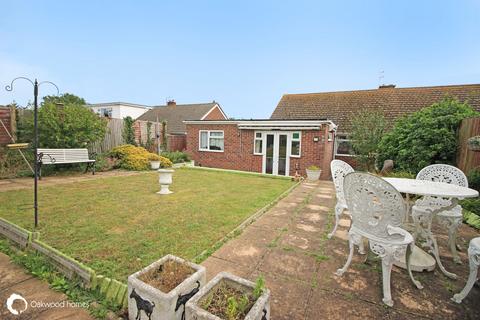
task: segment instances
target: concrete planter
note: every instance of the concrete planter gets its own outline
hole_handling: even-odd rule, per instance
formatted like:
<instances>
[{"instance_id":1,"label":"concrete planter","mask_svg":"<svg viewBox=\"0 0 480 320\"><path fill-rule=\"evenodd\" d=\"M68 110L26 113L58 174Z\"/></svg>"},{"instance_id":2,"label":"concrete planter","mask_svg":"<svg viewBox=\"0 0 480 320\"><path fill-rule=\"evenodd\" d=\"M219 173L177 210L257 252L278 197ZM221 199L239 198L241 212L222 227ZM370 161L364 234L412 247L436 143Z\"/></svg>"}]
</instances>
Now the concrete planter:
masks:
<instances>
[{"instance_id":1,"label":"concrete planter","mask_svg":"<svg viewBox=\"0 0 480 320\"><path fill-rule=\"evenodd\" d=\"M150 165L152 170L156 170L160 168L160 161L150 161Z\"/></svg>"},{"instance_id":2,"label":"concrete planter","mask_svg":"<svg viewBox=\"0 0 480 320\"><path fill-rule=\"evenodd\" d=\"M319 180L319 178L321 174L321 170L314 170L306 169L307 177L308 180L313 181Z\"/></svg>"},{"instance_id":3,"label":"concrete planter","mask_svg":"<svg viewBox=\"0 0 480 320\"><path fill-rule=\"evenodd\" d=\"M173 193L169 189L169 187L172 183L172 175L174 171L173 169L161 169L157 170L159 174L159 183L161 188L159 192L156 193L164 195Z\"/></svg>"},{"instance_id":4,"label":"concrete planter","mask_svg":"<svg viewBox=\"0 0 480 320\"><path fill-rule=\"evenodd\" d=\"M255 285L253 282L244 279L226 272L221 272L211 280L191 299L186 303L186 319L205 320L224 320L210 313L202 308L201 305L204 300L212 290L221 283L225 281L241 290L245 290L254 289ZM243 320L266 320L270 319L270 290L266 289L265 291L257 300Z\"/></svg>"},{"instance_id":5,"label":"concrete planter","mask_svg":"<svg viewBox=\"0 0 480 320\"><path fill-rule=\"evenodd\" d=\"M205 267L192 263L172 255L168 255L128 277L128 312L130 320L148 319L155 320L180 320L184 319L185 308L185 304L206 282L206 272ZM145 283L139 279L141 275L154 268L158 268L169 260L174 260L181 263L184 263L193 268L196 272L186 279L174 289L167 293L165 293Z\"/></svg>"}]
</instances>

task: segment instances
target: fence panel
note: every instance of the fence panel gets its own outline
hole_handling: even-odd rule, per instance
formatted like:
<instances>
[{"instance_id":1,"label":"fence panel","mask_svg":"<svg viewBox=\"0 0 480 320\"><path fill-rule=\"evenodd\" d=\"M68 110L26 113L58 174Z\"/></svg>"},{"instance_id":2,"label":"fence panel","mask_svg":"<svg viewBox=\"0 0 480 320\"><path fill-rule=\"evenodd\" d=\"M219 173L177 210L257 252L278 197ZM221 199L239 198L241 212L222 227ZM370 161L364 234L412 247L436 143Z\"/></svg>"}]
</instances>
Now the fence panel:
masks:
<instances>
[{"instance_id":1,"label":"fence panel","mask_svg":"<svg viewBox=\"0 0 480 320\"><path fill-rule=\"evenodd\" d=\"M472 169L476 167L480 166L480 152L476 152L468 149L467 142L468 138L480 135L480 117L476 117L474 118L464 119L461 124L459 130L459 149L457 155L457 165L461 170L467 174Z\"/></svg>"},{"instance_id":2,"label":"fence panel","mask_svg":"<svg viewBox=\"0 0 480 320\"><path fill-rule=\"evenodd\" d=\"M123 119L108 119L107 130L104 139L93 144L89 149L90 152L102 153L110 151L114 147L124 144L122 135L123 129Z\"/></svg>"}]
</instances>

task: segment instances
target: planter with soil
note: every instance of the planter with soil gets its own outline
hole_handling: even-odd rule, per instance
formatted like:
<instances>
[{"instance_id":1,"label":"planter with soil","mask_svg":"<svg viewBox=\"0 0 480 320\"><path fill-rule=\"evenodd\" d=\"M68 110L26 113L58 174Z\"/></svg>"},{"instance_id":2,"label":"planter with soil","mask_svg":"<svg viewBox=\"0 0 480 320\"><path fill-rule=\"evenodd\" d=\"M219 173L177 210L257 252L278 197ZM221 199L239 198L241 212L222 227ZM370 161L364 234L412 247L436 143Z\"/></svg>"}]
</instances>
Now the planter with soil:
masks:
<instances>
[{"instance_id":1,"label":"planter with soil","mask_svg":"<svg viewBox=\"0 0 480 320\"><path fill-rule=\"evenodd\" d=\"M204 286L186 305L186 319L205 320L266 320L270 319L270 291L264 287L264 283L263 278L259 278L256 283L244 279L226 272L221 272Z\"/></svg>"},{"instance_id":2,"label":"planter with soil","mask_svg":"<svg viewBox=\"0 0 480 320\"><path fill-rule=\"evenodd\" d=\"M150 319L153 320L180 320L185 319L185 305L187 301L199 291L206 281L206 272L204 267L190 262L172 255L167 255L143 269L133 274L128 277L128 311L130 320Z\"/></svg>"},{"instance_id":3,"label":"planter with soil","mask_svg":"<svg viewBox=\"0 0 480 320\"><path fill-rule=\"evenodd\" d=\"M306 169L307 176L307 180L311 181L315 181L319 180L321 173L321 169L316 166L312 166L314 165L310 166Z\"/></svg>"}]
</instances>

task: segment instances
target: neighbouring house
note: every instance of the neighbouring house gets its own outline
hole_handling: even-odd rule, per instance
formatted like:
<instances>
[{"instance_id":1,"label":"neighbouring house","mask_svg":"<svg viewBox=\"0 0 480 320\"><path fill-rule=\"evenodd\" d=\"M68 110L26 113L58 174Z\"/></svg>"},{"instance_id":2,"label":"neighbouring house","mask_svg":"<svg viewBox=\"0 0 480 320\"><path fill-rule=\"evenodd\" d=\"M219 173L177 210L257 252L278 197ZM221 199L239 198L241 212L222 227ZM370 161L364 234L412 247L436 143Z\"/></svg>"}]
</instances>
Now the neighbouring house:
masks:
<instances>
[{"instance_id":1,"label":"neighbouring house","mask_svg":"<svg viewBox=\"0 0 480 320\"><path fill-rule=\"evenodd\" d=\"M107 103L103 103L91 104L86 105L90 108L101 117L109 118L114 119L123 119L128 116L135 120L136 119L143 114L148 111L151 107L143 105L130 103L120 102L111 102Z\"/></svg>"},{"instance_id":2,"label":"neighbouring house","mask_svg":"<svg viewBox=\"0 0 480 320\"><path fill-rule=\"evenodd\" d=\"M217 121L205 120L185 121L187 129L187 151L198 166L203 166L256 172L270 174L292 176L297 172L305 176L305 169L312 164L322 169L321 179L328 179L330 174L329 164L332 159L337 158L355 164L354 157L348 137L351 119L359 110L383 110L388 121L392 121L399 117L440 101L446 96L451 96L463 101L468 101L473 108L480 111L480 84L429 87L397 88L393 85L382 85L378 89L304 94L287 94L283 96L269 119L257 120L227 120Z\"/></svg>"},{"instance_id":3,"label":"neighbouring house","mask_svg":"<svg viewBox=\"0 0 480 320\"><path fill-rule=\"evenodd\" d=\"M178 104L173 100L167 102L167 105L155 106L139 117L135 123L135 132L137 143L144 143L144 139L149 136L146 133L146 127L148 123L154 124L149 137L158 140L159 145L163 145L162 136L162 131L164 126L167 140L166 146L168 151L183 151L186 149L187 137L187 129L184 121L189 120L226 120L227 117L220 105L216 102L193 104Z\"/></svg>"}]
</instances>

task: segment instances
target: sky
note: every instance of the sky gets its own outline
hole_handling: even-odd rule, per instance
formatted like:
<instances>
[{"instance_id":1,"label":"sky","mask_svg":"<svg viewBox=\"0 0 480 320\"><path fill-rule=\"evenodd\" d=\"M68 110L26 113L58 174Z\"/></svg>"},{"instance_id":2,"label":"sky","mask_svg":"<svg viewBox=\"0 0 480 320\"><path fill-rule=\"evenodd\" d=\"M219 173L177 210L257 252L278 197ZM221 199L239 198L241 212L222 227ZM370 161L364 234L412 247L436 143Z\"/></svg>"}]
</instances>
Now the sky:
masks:
<instances>
[{"instance_id":1,"label":"sky","mask_svg":"<svg viewBox=\"0 0 480 320\"><path fill-rule=\"evenodd\" d=\"M368 89L377 88L382 82L402 87L480 83L480 1L277 1L39 1L0 0L0 105L14 101L22 105L33 99L33 90L28 82L16 81L13 92L6 92L3 87L19 76L55 82L62 93L73 93L92 103L121 101L149 105L162 105L169 99L175 99L178 104L218 101L229 117L242 118L268 118L283 94ZM40 96L57 93L53 87L43 85L40 89Z\"/></svg>"}]
</instances>

